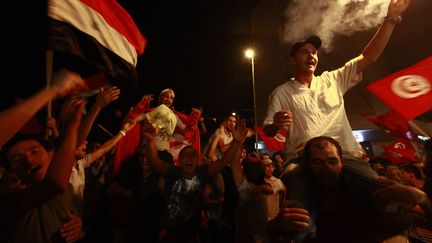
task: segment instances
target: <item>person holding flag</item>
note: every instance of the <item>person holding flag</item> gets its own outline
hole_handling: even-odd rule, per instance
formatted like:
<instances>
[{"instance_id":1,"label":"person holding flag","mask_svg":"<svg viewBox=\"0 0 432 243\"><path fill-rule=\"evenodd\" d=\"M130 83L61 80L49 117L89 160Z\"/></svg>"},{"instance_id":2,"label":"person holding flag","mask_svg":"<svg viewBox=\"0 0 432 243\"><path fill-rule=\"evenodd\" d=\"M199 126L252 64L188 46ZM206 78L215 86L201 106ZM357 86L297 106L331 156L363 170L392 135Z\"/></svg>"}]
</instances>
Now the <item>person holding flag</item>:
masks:
<instances>
[{"instance_id":1,"label":"person holding flag","mask_svg":"<svg viewBox=\"0 0 432 243\"><path fill-rule=\"evenodd\" d=\"M323 135L332 137L340 142L343 150L357 157L364 155L362 147L354 138L345 110L343 97L346 92L361 81L363 71L372 65L381 55L390 39L392 32L401 21L402 17L410 2L409 0L390 0L387 15L379 29L364 49L361 54L350 60L342 67L336 70L323 72L320 76L314 76L318 63L318 51L321 46L321 39L316 35L294 44L290 52L290 61L293 66L294 74L293 78L279 86L270 94L268 107L263 130L267 136L275 136L280 129L284 128L287 132L286 136L285 149L290 159L299 155L302 147L307 140L315 136Z\"/></svg>"},{"instance_id":2,"label":"person holding flag","mask_svg":"<svg viewBox=\"0 0 432 243\"><path fill-rule=\"evenodd\" d=\"M360 191L369 185L364 181L375 180L378 176L366 161L361 159L365 154L361 146L354 137L345 111L343 95L362 80L362 72L372 65L381 55L390 39L393 31L402 20L402 15L409 6L410 0L391 0L388 6L387 15L375 34L360 54L347 62L343 67L332 71L326 71L317 77L315 73L318 63L318 51L321 46L321 39L315 35L294 44L290 52L290 62L293 66L294 77L273 90L269 97L268 107L264 123L263 131L268 136L274 137L281 128L286 130L285 150L290 161L299 158L298 161L303 162L304 143L315 136L328 136L339 142L344 152L344 168L350 172L351 176L359 182L358 187ZM289 192L291 198L311 213L310 225L296 236L295 239L301 241L307 236L315 235L316 229L315 218L316 206L310 199L312 195L308 190L309 178L304 162L298 166L290 167L281 178L288 188L294 188L289 185L296 185L294 189Z\"/></svg>"},{"instance_id":3,"label":"person holding flag","mask_svg":"<svg viewBox=\"0 0 432 243\"><path fill-rule=\"evenodd\" d=\"M158 106L154 108L150 107L150 104L153 99L153 95L144 95L139 104L135 105L130 111L128 116L129 122L133 121L138 123L119 144L115 155L113 172L115 175L118 171L119 165L124 158L133 153L139 146L141 142L141 129L140 122L146 120L152 123L157 128L158 132L155 138L156 147L159 152L159 156L167 163L176 163L178 157L178 153L184 146L192 146L197 150L200 157L200 139L198 125L201 115L201 110L193 107L190 114L186 115L173 109L173 104L175 97L174 91L170 88L166 88L161 91L159 95ZM173 141L173 134L181 134L184 138L183 146L175 146L177 141ZM175 152L173 147L176 148Z\"/></svg>"}]
</instances>

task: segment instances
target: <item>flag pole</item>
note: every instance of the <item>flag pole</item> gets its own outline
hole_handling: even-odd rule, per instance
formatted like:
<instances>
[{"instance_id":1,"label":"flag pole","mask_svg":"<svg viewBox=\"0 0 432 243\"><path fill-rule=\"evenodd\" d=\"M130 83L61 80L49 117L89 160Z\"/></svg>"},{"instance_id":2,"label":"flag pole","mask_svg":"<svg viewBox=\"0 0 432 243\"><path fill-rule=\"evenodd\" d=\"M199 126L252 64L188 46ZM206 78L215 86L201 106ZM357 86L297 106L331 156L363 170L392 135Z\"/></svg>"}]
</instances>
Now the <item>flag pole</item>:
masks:
<instances>
[{"instance_id":1,"label":"flag pole","mask_svg":"<svg viewBox=\"0 0 432 243\"><path fill-rule=\"evenodd\" d=\"M112 137L113 137L115 136L100 124L97 124L98 127L106 133Z\"/></svg>"},{"instance_id":2,"label":"flag pole","mask_svg":"<svg viewBox=\"0 0 432 243\"><path fill-rule=\"evenodd\" d=\"M51 50L47 50L46 53L46 89L49 89L52 79L52 75L53 57L53 51ZM52 115L52 101L51 98L48 102L47 107L47 117L51 117ZM50 129L48 129L48 136L52 136L52 130Z\"/></svg>"},{"instance_id":3,"label":"flag pole","mask_svg":"<svg viewBox=\"0 0 432 243\"><path fill-rule=\"evenodd\" d=\"M429 138L432 137L425 131L413 120L409 121L408 120L408 124L415 130L422 135Z\"/></svg>"},{"instance_id":4,"label":"flag pole","mask_svg":"<svg viewBox=\"0 0 432 243\"><path fill-rule=\"evenodd\" d=\"M53 51L49 50L47 51L46 52L46 86L47 90L49 88L51 84L52 74L53 54ZM50 99L48 102L47 109L47 111L49 118L52 114L52 102Z\"/></svg>"}]
</instances>

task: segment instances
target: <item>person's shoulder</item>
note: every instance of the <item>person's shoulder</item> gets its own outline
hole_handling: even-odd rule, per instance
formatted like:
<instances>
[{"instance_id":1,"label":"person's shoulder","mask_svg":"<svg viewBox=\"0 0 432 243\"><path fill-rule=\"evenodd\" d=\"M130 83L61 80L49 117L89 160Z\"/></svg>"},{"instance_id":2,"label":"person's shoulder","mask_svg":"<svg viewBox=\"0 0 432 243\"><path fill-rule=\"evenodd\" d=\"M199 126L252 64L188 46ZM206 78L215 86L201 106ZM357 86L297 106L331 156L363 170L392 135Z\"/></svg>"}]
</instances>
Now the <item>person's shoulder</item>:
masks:
<instances>
[{"instance_id":1,"label":"person's shoulder","mask_svg":"<svg viewBox=\"0 0 432 243\"><path fill-rule=\"evenodd\" d=\"M293 87L294 81L293 79L290 79L278 85L273 89L272 94L276 94L277 93L282 92L287 89L291 87L292 85Z\"/></svg>"},{"instance_id":2,"label":"person's shoulder","mask_svg":"<svg viewBox=\"0 0 432 243\"><path fill-rule=\"evenodd\" d=\"M293 85L295 80L294 78L291 78L287 80L275 87L277 88L274 89L279 89L284 87L291 86Z\"/></svg>"}]
</instances>

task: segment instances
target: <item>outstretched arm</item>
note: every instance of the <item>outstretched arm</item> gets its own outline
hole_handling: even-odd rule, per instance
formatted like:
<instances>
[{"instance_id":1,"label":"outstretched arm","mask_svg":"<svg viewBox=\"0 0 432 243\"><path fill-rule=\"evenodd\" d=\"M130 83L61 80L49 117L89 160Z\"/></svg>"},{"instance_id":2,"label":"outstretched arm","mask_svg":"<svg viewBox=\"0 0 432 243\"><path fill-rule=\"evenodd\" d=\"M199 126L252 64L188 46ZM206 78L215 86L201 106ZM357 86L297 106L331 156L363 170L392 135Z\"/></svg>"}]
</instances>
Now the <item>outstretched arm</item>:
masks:
<instances>
[{"instance_id":1,"label":"outstretched arm","mask_svg":"<svg viewBox=\"0 0 432 243\"><path fill-rule=\"evenodd\" d=\"M413 208L417 205L421 207L429 220L432 220L432 204L426 193L414 187L400 184L396 182L386 178L380 178L379 181L383 183L389 185L385 187L374 192L372 196L373 201L376 208L383 211L388 210L396 206L409 210Z\"/></svg>"},{"instance_id":2,"label":"outstretched arm","mask_svg":"<svg viewBox=\"0 0 432 243\"><path fill-rule=\"evenodd\" d=\"M391 0L388 7L387 17L386 17L378 30L370 41L365 48L360 56L358 57L359 59L357 66L357 71L362 72L377 60L380 56L384 50L387 44L396 25L401 21L402 15L408 7L410 0Z\"/></svg>"},{"instance_id":3,"label":"outstretched arm","mask_svg":"<svg viewBox=\"0 0 432 243\"><path fill-rule=\"evenodd\" d=\"M47 173L47 177L49 177L55 181L60 191L66 191L69 184L69 180L72 168L76 161L75 154L75 150L77 146L78 128L81 122L82 114L85 104L85 100L73 100L65 104L68 116L66 120L65 127L60 135L60 144L56 150L49 167Z\"/></svg>"},{"instance_id":4,"label":"outstretched arm","mask_svg":"<svg viewBox=\"0 0 432 243\"><path fill-rule=\"evenodd\" d=\"M129 123L127 122L122 125L122 129L120 130L118 134L117 134L109 140L104 143L100 148L92 152L90 158L91 158L88 162L85 167L87 167L91 165L91 164L102 156L110 150L125 136L126 136L127 132L131 129L137 124L135 123Z\"/></svg>"},{"instance_id":5,"label":"outstretched arm","mask_svg":"<svg viewBox=\"0 0 432 243\"><path fill-rule=\"evenodd\" d=\"M107 89L101 88L99 93L87 116L83 119L83 121L80 127L79 136L79 141L78 139L79 144L85 140L90 132L92 126L96 118L102 109L108 105L110 103L118 98L120 94L120 90L116 87L115 86Z\"/></svg>"},{"instance_id":6,"label":"outstretched arm","mask_svg":"<svg viewBox=\"0 0 432 243\"><path fill-rule=\"evenodd\" d=\"M84 82L78 74L62 69L54 74L53 83L50 87L42 89L35 94L25 100L21 103L15 105L1 112L0 113L0 128L2 128L0 134L0 146L4 145L17 132L49 101L58 97L62 97L76 90L83 89L85 85Z\"/></svg>"},{"instance_id":7,"label":"outstretched arm","mask_svg":"<svg viewBox=\"0 0 432 243\"><path fill-rule=\"evenodd\" d=\"M158 153L156 145L154 139L157 131L155 127L147 120L144 120L142 130L144 140L146 143L145 154L146 158L149 162L153 169L157 171L162 176L166 175L169 169L169 167L165 162L160 159Z\"/></svg>"}]
</instances>

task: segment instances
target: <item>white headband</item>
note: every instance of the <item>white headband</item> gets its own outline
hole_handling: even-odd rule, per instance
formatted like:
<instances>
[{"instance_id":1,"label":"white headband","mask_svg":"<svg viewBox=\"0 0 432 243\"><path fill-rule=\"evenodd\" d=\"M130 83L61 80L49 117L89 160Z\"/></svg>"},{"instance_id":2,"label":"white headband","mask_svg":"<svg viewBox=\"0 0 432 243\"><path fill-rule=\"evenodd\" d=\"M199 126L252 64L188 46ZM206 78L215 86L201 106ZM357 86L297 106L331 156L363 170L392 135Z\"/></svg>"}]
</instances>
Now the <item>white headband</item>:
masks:
<instances>
[{"instance_id":1,"label":"white headband","mask_svg":"<svg viewBox=\"0 0 432 243\"><path fill-rule=\"evenodd\" d=\"M170 88L167 88L161 91L159 96L160 96L165 93L170 91L171 92L173 93L173 97L175 97L175 95L174 91Z\"/></svg>"}]
</instances>

